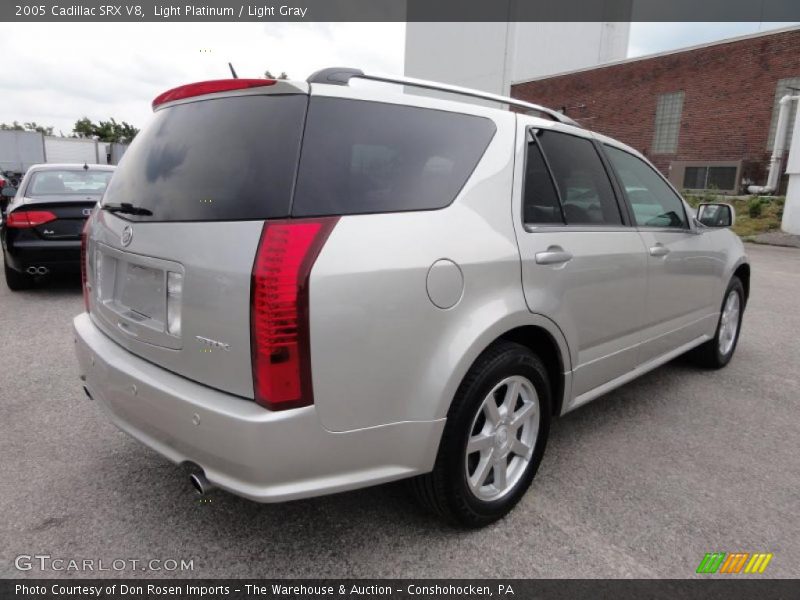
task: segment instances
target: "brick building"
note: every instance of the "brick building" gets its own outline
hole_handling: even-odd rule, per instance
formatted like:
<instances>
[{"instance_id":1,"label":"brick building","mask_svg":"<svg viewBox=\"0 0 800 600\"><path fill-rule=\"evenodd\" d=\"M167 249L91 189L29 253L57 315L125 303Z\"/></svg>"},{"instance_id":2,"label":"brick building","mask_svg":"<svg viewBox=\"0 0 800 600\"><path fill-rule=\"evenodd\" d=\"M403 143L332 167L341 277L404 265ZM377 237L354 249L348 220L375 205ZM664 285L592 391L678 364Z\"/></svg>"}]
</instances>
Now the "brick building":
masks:
<instances>
[{"instance_id":1,"label":"brick building","mask_svg":"<svg viewBox=\"0 0 800 600\"><path fill-rule=\"evenodd\" d=\"M601 66L512 84L512 96L563 110L571 117L588 128L614 137L641 151L680 189L716 189L729 192L740 192L750 183L764 185L772 148L780 98L800 87L800 27L732 39L652 56L625 60Z\"/></svg>"}]
</instances>

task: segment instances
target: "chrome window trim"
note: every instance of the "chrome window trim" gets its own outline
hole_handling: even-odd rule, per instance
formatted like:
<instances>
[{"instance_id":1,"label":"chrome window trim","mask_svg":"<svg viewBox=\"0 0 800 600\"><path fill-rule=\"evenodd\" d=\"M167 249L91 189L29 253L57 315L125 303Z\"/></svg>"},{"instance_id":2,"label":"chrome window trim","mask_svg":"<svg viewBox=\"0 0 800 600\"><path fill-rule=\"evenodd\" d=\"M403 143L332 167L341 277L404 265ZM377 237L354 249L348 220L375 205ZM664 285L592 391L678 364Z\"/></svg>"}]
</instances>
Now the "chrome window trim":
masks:
<instances>
[{"instance_id":1,"label":"chrome window trim","mask_svg":"<svg viewBox=\"0 0 800 600\"><path fill-rule=\"evenodd\" d=\"M631 232L637 230L629 225L597 225L583 224L579 225L545 224L531 224L523 223L523 228L527 233L548 232Z\"/></svg>"}]
</instances>

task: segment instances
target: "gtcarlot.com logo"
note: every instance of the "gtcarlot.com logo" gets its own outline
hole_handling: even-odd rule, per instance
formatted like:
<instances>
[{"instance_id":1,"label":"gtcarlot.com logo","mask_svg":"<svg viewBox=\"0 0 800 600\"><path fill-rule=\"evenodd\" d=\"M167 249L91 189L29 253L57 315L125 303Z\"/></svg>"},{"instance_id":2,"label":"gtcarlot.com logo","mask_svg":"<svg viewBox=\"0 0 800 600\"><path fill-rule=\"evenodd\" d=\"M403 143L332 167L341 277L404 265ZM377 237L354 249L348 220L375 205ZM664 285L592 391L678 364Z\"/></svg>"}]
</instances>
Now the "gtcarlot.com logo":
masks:
<instances>
[{"instance_id":1,"label":"gtcarlot.com logo","mask_svg":"<svg viewBox=\"0 0 800 600\"><path fill-rule=\"evenodd\" d=\"M101 559L54 557L44 554L37 555L18 555L14 562L15 568L20 571L28 571L89 572L128 571L159 571L163 572L184 571L194 571L193 559L148 559L126 558Z\"/></svg>"},{"instance_id":2,"label":"gtcarlot.com logo","mask_svg":"<svg viewBox=\"0 0 800 600\"><path fill-rule=\"evenodd\" d=\"M739 552L735 553L715 552L713 553L706 553L696 571L701 574L711 574L715 573L726 574L736 574L743 573L747 574L764 573L768 565L773 557L772 553L752 553Z\"/></svg>"}]
</instances>

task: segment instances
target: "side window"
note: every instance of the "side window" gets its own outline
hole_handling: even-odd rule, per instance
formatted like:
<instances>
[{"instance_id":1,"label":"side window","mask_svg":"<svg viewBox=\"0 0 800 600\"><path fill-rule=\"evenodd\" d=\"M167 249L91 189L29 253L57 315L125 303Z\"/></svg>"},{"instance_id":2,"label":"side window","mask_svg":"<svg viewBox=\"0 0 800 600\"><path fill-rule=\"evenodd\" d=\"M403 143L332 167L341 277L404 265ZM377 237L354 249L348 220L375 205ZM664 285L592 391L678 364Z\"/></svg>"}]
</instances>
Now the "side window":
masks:
<instances>
[{"instance_id":1,"label":"side window","mask_svg":"<svg viewBox=\"0 0 800 600\"><path fill-rule=\"evenodd\" d=\"M535 224L564 223L558 196L539 147L534 141L528 143L528 148L524 184L523 201L524 223Z\"/></svg>"},{"instance_id":2,"label":"side window","mask_svg":"<svg viewBox=\"0 0 800 600\"><path fill-rule=\"evenodd\" d=\"M307 216L365 214L440 209L452 203L473 173L496 132L496 126L491 119L466 114L376 102L320 97L310 98L291 216Z\"/></svg>"},{"instance_id":3,"label":"side window","mask_svg":"<svg viewBox=\"0 0 800 600\"><path fill-rule=\"evenodd\" d=\"M548 130L537 130L536 137L547 159L560 195L564 215L567 225L622 225L621 214L607 173L592 141L581 137Z\"/></svg>"},{"instance_id":4,"label":"side window","mask_svg":"<svg viewBox=\"0 0 800 600\"><path fill-rule=\"evenodd\" d=\"M606 152L619 177L621 184L625 188L637 225L647 227L680 228L689 228L682 200L663 180L652 168L643 161L629 153L614 147L606 146Z\"/></svg>"}]
</instances>

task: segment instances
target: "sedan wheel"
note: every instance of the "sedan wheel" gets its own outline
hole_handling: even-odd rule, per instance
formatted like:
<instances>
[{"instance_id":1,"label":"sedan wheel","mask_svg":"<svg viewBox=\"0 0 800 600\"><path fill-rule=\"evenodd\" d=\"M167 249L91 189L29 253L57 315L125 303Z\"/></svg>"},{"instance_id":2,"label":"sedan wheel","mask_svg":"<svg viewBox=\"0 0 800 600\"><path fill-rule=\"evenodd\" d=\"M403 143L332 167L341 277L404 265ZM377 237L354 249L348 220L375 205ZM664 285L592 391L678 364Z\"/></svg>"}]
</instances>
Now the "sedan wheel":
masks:
<instances>
[{"instance_id":1,"label":"sedan wheel","mask_svg":"<svg viewBox=\"0 0 800 600\"><path fill-rule=\"evenodd\" d=\"M4 256L4 272L6 284L11 291L19 291L29 289L33 284L33 278L25 273L18 272L9 267Z\"/></svg>"}]
</instances>

